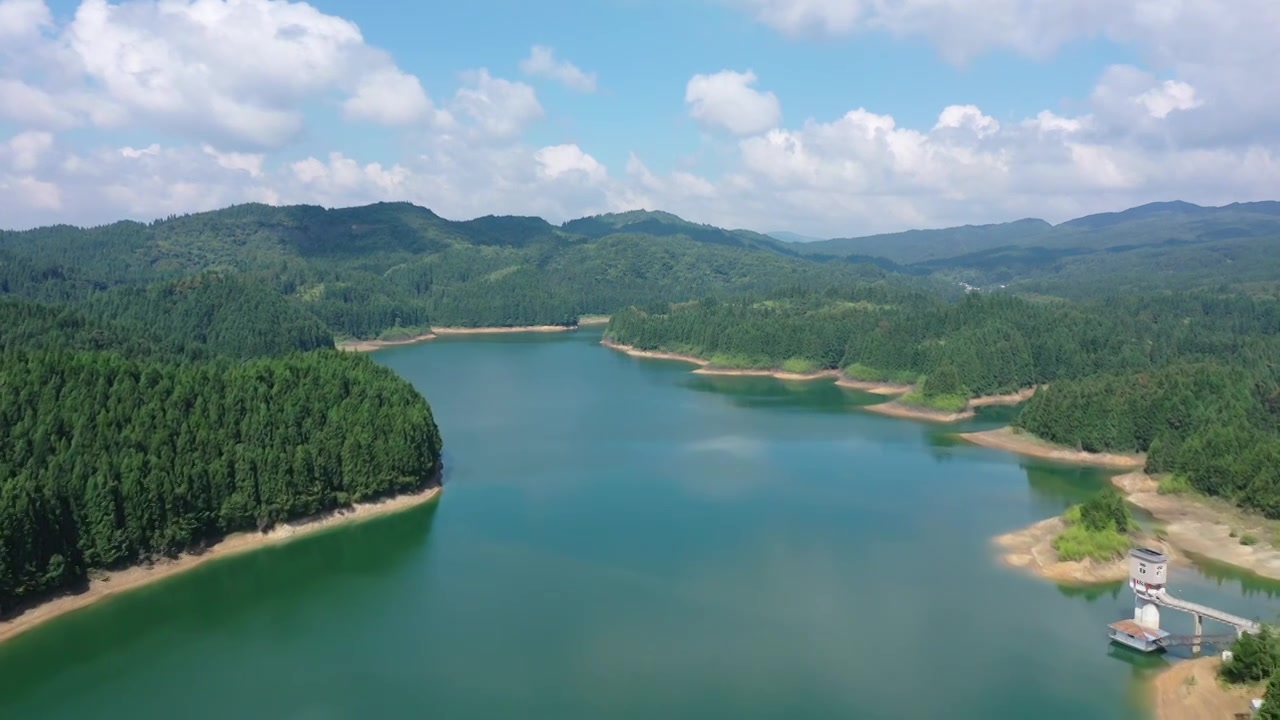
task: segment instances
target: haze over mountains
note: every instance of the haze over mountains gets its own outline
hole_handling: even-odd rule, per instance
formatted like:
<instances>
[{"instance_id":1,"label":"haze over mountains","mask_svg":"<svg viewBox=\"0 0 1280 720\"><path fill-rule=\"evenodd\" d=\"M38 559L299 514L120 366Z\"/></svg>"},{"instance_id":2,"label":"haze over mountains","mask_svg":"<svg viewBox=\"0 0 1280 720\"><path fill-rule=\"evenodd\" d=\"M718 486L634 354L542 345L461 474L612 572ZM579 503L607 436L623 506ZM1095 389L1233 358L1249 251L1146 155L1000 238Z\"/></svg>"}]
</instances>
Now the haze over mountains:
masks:
<instances>
[{"instance_id":1,"label":"haze over mountains","mask_svg":"<svg viewBox=\"0 0 1280 720\"><path fill-rule=\"evenodd\" d=\"M1085 216L1054 225L1038 218L1028 218L1010 222L891 233L845 238L820 239L784 232L769 233L783 242L804 243L797 248L804 253L814 254L878 256L902 263L927 261L984 251L1012 245L1034 245L1048 247L1113 247L1130 243L1135 233L1146 235L1164 232L1170 235L1166 240L1190 241L1250 237L1276 233L1280 228L1280 201L1237 203L1221 207L1205 207L1181 201L1147 204L1122 211Z\"/></svg>"}]
</instances>

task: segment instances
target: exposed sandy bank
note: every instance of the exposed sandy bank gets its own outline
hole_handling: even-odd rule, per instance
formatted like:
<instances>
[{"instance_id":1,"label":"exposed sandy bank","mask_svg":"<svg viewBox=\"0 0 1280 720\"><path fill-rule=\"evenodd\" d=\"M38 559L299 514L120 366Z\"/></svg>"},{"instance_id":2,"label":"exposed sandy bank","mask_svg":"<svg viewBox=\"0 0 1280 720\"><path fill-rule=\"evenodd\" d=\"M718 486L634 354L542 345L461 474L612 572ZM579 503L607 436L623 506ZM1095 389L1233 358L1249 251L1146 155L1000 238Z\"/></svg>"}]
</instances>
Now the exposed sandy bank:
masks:
<instances>
[{"instance_id":1,"label":"exposed sandy bank","mask_svg":"<svg viewBox=\"0 0 1280 720\"><path fill-rule=\"evenodd\" d=\"M590 326L607 325L612 317L608 315L585 315L578 318L578 326Z\"/></svg>"},{"instance_id":2,"label":"exposed sandy bank","mask_svg":"<svg viewBox=\"0 0 1280 720\"><path fill-rule=\"evenodd\" d=\"M947 412L924 407L909 405L896 401L892 401L884 403L863 406L862 409L868 411L895 417L944 423L955 422L973 417L976 413L970 409L966 409L960 412Z\"/></svg>"},{"instance_id":3,"label":"exposed sandy bank","mask_svg":"<svg viewBox=\"0 0 1280 720\"><path fill-rule=\"evenodd\" d=\"M429 340L436 338L436 333L427 333L407 338L392 340L347 340L337 344L337 349L345 351L364 352L369 352L388 347L412 344Z\"/></svg>"},{"instance_id":4,"label":"exposed sandy bank","mask_svg":"<svg viewBox=\"0 0 1280 720\"><path fill-rule=\"evenodd\" d=\"M1024 389L1014 393L999 395L980 396L970 399L968 405L970 409L978 407L1001 405L1016 405L1027 400L1035 393L1037 388L1033 387Z\"/></svg>"},{"instance_id":5,"label":"exposed sandy bank","mask_svg":"<svg viewBox=\"0 0 1280 720\"><path fill-rule=\"evenodd\" d=\"M442 487L436 486L411 493L396 496L281 524L264 533L252 532L232 534L198 554L186 554L150 565L133 567L109 573L90 582L88 589L77 594L57 597L30 608L16 616L0 621L0 643L42 623L70 612L93 604L105 598L134 589L177 574L213 560L273 545L342 523L396 512L427 503L439 495Z\"/></svg>"},{"instance_id":6,"label":"exposed sandy bank","mask_svg":"<svg viewBox=\"0 0 1280 720\"><path fill-rule=\"evenodd\" d=\"M879 395L899 395L907 393L914 389L912 385L875 381L863 381L841 376L835 384L840 387L848 388Z\"/></svg>"},{"instance_id":7,"label":"exposed sandy bank","mask_svg":"<svg viewBox=\"0 0 1280 720\"><path fill-rule=\"evenodd\" d=\"M1029 434L1018 432L1014 428L1004 427L988 431L964 433L958 433L959 437L975 444L1035 457L1066 462L1122 469L1142 468L1145 464L1145 457L1140 454L1092 453L1055 445Z\"/></svg>"},{"instance_id":8,"label":"exposed sandy bank","mask_svg":"<svg viewBox=\"0 0 1280 720\"><path fill-rule=\"evenodd\" d=\"M1241 510L1222 500L1191 494L1158 494L1158 481L1140 471L1112 477L1112 483L1124 493L1129 502L1147 511L1164 525L1164 532L1169 542L1190 553L1247 570L1267 578L1280 580L1280 551L1276 545L1280 523ZM1240 539L1249 534L1258 542L1252 545L1241 544Z\"/></svg>"},{"instance_id":9,"label":"exposed sandy bank","mask_svg":"<svg viewBox=\"0 0 1280 720\"><path fill-rule=\"evenodd\" d=\"M1262 697L1262 686L1231 686L1220 683L1216 674L1221 662L1219 656L1206 656L1190 660L1179 661L1161 672L1152 679L1148 688L1148 698L1156 720L1211 720L1219 718L1228 720L1241 713L1251 716L1250 699Z\"/></svg>"},{"instance_id":10,"label":"exposed sandy bank","mask_svg":"<svg viewBox=\"0 0 1280 720\"><path fill-rule=\"evenodd\" d=\"M805 381L825 379L835 379L839 377L838 371L831 370L827 371L818 371L807 373L797 373L780 370L718 368L705 365L694 371L695 374L727 376L766 377L791 381Z\"/></svg>"},{"instance_id":11,"label":"exposed sandy bank","mask_svg":"<svg viewBox=\"0 0 1280 720\"><path fill-rule=\"evenodd\" d=\"M601 345L611 349L623 352L630 356L653 359L673 360L685 362L701 366L709 365L708 361L691 355L661 351L640 350L632 346L616 342L609 338L601 339Z\"/></svg>"},{"instance_id":12,"label":"exposed sandy bank","mask_svg":"<svg viewBox=\"0 0 1280 720\"><path fill-rule=\"evenodd\" d=\"M1020 530L998 536L993 541L1002 551L1002 561L1008 566L1026 570L1051 581L1069 584L1084 584L1107 583L1125 580L1128 576L1128 568L1126 560L1122 558L1110 562L1082 561L1061 561L1050 543L1065 530L1065 521L1059 516L1040 521Z\"/></svg>"},{"instance_id":13,"label":"exposed sandy bank","mask_svg":"<svg viewBox=\"0 0 1280 720\"><path fill-rule=\"evenodd\" d=\"M433 327L434 334L443 336L448 335L493 334L537 332L562 332L576 330L577 326L543 325L533 326L500 326L478 327Z\"/></svg>"},{"instance_id":14,"label":"exposed sandy bank","mask_svg":"<svg viewBox=\"0 0 1280 720\"><path fill-rule=\"evenodd\" d=\"M603 346L622 352L634 357L680 361L700 366L694 373L703 375L768 377L784 380L794 380L801 381L839 378L838 371L818 371L810 373L793 373L780 370L719 368L711 366L709 361L692 355L672 352L643 350L615 341L610 338L605 338L600 341Z\"/></svg>"}]
</instances>

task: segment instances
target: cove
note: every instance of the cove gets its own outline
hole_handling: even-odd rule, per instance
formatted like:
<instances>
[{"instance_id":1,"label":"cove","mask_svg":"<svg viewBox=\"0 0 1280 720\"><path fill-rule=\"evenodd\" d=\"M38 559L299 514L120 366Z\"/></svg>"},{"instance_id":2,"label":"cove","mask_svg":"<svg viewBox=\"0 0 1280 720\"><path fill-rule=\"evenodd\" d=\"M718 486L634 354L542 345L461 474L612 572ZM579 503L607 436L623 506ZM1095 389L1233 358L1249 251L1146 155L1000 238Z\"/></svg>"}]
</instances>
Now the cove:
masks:
<instances>
[{"instance_id":1,"label":"cove","mask_svg":"<svg viewBox=\"0 0 1280 720\"><path fill-rule=\"evenodd\" d=\"M0 646L0 718L566 718L781 718L1123 719L1143 717L1140 681L1169 662L1108 646L1105 625L1131 611L1131 597L1122 586L1064 589L999 565L991 537L1057 513L1103 486L1103 472L1030 460L955 440L951 433L1000 425L1009 410L994 407L963 426L939 427L862 412L856 406L880 400L824 382L784 383L765 378L697 376L683 363L635 359L598 346L598 330L560 334L452 337L380 351L374 357L413 382L429 398L445 439L446 488L438 504L323 532L259 552L228 558L52 621ZM1272 618L1277 585L1215 567L1177 565L1170 580L1178 595L1251 617Z\"/></svg>"}]
</instances>

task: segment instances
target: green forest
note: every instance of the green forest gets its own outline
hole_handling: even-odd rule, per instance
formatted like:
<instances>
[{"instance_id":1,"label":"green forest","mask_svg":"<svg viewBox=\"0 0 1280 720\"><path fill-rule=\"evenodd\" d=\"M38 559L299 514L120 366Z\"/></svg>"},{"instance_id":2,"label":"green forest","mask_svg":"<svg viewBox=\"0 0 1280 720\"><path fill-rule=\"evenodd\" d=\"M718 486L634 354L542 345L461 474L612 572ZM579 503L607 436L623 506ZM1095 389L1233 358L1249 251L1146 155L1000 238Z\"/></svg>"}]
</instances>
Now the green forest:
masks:
<instances>
[{"instance_id":1,"label":"green forest","mask_svg":"<svg viewBox=\"0 0 1280 720\"><path fill-rule=\"evenodd\" d=\"M332 350L332 339L314 319L293 310L282 298L236 281L206 277L140 292L105 292L90 303L95 313L119 319L102 322L79 310L0 298L0 583L0 611L83 584L93 569L110 569L195 548L231 532L267 528L275 523L438 482L441 440L427 402L406 381L365 357Z\"/></svg>"},{"instance_id":2,"label":"green forest","mask_svg":"<svg viewBox=\"0 0 1280 720\"><path fill-rule=\"evenodd\" d=\"M1174 473L1189 486L1280 518L1280 344L1280 312L1274 299L1280 209L1266 202L1207 209L1175 202L1051 225L1040 220L796 245L754 232L696 224L663 212L638 211L581 218L557 226L537 217L485 217L456 222L406 202L349 208L247 204L209 212L83 228L62 225L0 234L0 612L82 584L92 572L199 547L219 536L434 482L440 471L440 437L427 402L407 383L365 358L335 351L335 340L399 337L442 326L575 325L582 315L611 314L608 336L637 347L691 353L730 367L837 369L854 378L917 384L912 400L937 407L963 407L969 397L1041 386L1016 422L1031 433L1083 449L1145 451L1152 471ZM963 283L982 283L984 291L967 293Z\"/></svg>"},{"instance_id":3,"label":"green forest","mask_svg":"<svg viewBox=\"0 0 1280 720\"><path fill-rule=\"evenodd\" d=\"M95 317L117 318L120 309L135 315L134 304L164 305L164 293L189 291L171 285L195 276L235 276L254 286L255 297L242 302L263 304L267 292L283 297L288 306L273 309L302 332L303 314L318 321L331 337L376 338L434 326L574 325L580 315L605 314L630 305L649 306L707 296L741 297L794 285L830 287L887 273L871 264L804 259L784 244L762 235L689 223L669 214L639 212L579 219L558 228L539 218L491 216L463 222L445 220L426 209L406 203L381 203L369 206L331 210L310 206L274 207L252 204L144 223L127 221L89 229L61 226L0 233L0 293L37 301L73 304ZM152 286L171 284L161 292Z\"/></svg>"},{"instance_id":4,"label":"green forest","mask_svg":"<svg viewBox=\"0 0 1280 720\"><path fill-rule=\"evenodd\" d=\"M614 314L606 332L613 341L639 348L687 353L730 367L836 369L855 379L918 383L920 400L987 395L1040 386L1014 424L1046 440L1089 451L1146 452L1148 472L1178 474L1204 494L1226 498L1271 517L1280 517L1280 302L1205 292L1113 296L1086 302L1051 302L1008 295L969 294L957 303L880 280L833 291L778 294L747 301L704 300L655 312L634 308Z\"/></svg>"}]
</instances>

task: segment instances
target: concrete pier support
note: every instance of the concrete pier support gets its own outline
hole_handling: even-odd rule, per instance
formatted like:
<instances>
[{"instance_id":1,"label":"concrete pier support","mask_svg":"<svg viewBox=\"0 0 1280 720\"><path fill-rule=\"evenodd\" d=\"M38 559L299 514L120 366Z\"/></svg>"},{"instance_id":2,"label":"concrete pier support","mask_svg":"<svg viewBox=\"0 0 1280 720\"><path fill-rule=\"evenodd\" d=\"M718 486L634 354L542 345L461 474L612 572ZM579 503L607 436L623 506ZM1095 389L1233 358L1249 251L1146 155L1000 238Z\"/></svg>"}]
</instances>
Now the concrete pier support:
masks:
<instances>
[{"instance_id":1,"label":"concrete pier support","mask_svg":"<svg viewBox=\"0 0 1280 720\"><path fill-rule=\"evenodd\" d=\"M1201 646L1200 641L1203 635L1203 616L1195 612L1193 615L1194 623L1194 635L1195 641L1192 647L1192 652L1198 655L1201 650Z\"/></svg>"}]
</instances>

